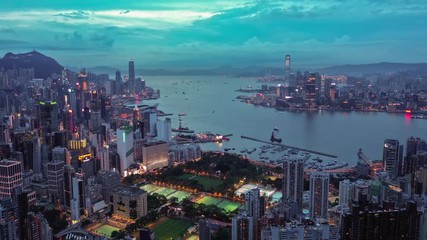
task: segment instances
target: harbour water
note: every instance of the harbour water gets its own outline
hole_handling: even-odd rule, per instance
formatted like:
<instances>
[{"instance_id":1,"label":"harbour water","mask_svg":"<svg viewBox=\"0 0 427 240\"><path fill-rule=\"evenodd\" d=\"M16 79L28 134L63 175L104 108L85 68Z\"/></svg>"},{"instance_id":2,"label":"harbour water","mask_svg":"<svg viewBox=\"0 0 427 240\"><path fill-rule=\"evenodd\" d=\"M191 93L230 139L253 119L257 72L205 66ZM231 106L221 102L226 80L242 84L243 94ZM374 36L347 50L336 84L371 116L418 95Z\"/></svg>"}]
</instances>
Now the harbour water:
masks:
<instances>
[{"instance_id":1,"label":"harbour water","mask_svg":"<svg viewBox=\"0 0 427 240\"><path fill-rule=\"evenodd\" d=\"M267 108L240 102L236 97L244 94L234 91L240 88L245 89L249 86L260 88L261 83L257 83L256 79L250 79L230 78L214 76L162 76L156 77L150 76L145 78L147 85L160 90L161 96L158 100L148 100L147 104L159 103L159 109L167 113L172 113L172 127L179 127L178 114L183 112L187 115L182 117L184 126L199 132L207 131L223 134L234 134L229 141L221 144L209 143L201 147L206 150L223 150L227 148L235 148L235 152L239 153L244 148L249 149L258 148L263 144L239 138L243 135L269 141L272 131L276 126L280 130L278 137L282 138L283 144L327 153L338 156L337 162L345 161L353 165L357 162L357 151L361 147L366 156L372 160L382 159L382 149L383 143L386 138L398 139L402 144L406 144L406 139L411 136L427 139L427 121L422 119L411 119L409 114L393 114L378 112L331 112L327 111L301 112L278 111L272 108ZM247 157L257 159L258 151ZM270 159L275 157L270 155Z\"/></svg>"}]
</instances>

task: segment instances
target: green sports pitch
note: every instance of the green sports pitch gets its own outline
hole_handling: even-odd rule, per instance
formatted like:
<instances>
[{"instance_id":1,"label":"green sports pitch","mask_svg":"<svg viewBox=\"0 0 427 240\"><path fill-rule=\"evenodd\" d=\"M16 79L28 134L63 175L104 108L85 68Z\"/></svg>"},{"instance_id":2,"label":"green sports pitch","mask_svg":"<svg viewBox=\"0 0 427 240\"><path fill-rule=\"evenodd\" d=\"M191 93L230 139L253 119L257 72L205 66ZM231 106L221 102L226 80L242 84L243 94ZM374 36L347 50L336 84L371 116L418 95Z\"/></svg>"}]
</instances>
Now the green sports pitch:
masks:
<instances>
[{"instance_id":1,"label":"green sports pitch","mask_svg":"<svg viewBox=\"0 0 427 240\"><path fill-rule=\"evenodd\" d=\"M155 233L155 235L156 239L163 240L177 239L180 238L186 234L189 227L193 225L192 223L184 220L167 218L166 219L162 219L157 223L155 223L151 230Z\"/></svg>"},{"instance_id":2,"label":"green sports pitch","mask_svg":"<svg viewBox=\"0 0 427 240\"><path fill-rule=\"evenodd\" d=\"M103 225L95 229L94 232L101 235L108 237L111 237L112 232L117 231L121 230L120 229L107 224Z\"/></svg>"}]
</instances>

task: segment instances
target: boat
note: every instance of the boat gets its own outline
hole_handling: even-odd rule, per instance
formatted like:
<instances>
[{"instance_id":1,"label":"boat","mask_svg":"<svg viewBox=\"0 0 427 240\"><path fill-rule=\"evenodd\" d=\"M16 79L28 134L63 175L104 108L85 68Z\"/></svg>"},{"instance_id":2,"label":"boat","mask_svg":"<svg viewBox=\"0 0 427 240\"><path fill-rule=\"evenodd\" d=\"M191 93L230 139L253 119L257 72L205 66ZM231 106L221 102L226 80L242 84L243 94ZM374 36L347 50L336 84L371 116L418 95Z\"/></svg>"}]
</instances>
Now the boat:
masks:
<instances>
[{"instance_id":1,"label":"boat","mask_svg":"<svg viewBox=\"0 0 427 240\"><path fill-rule=\"evenodd\" d=\"M184 116L188 115L184 112L182 112L177 115L179 116Z\"/></svg>"},{"instance_id":2,"label":"boat","mask_svg":"<svg viewBox=\"0 0 427 240\"><path fill-rule=\"evenodd\" d=\"M180 118L179 127L177 128L172 128L171 132L172 131L173 132L188 133L194 133L194 130L191 130L187 127L182 127L181 120Z\"/></svg>"},{"instance_id":3,"label":"boat","mask_svg":"<svg viewBox=\"0 0 427 240\"><path fill-rule=\"evenodd\" d=\"M277 138L276 135L278 134L279 130L276 126L276 129L275 127L271 135L270 140L272 142L276 142L281 143L282 141L282 139L281 138Z\"/></svg>"}]
</instances>

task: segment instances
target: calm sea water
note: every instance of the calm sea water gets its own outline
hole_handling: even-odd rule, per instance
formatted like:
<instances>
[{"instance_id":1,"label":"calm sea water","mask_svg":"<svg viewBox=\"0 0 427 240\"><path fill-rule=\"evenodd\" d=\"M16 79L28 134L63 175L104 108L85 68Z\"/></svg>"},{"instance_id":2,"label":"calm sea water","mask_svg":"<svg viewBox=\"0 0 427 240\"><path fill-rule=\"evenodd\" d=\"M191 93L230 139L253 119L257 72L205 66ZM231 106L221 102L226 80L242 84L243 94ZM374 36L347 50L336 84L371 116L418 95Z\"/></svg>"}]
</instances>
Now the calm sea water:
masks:
<instances>
[{"instance_id":1,"label":"calm sea water","mask_svg":"<svg viewBox=\"0 0 427 240\"><path fill-rule=\"evenodd\" d=\"M346 161L352 165L357 162L357 150L362 148L366 156L373 160L382 159L382 145L386 138L398 139L401 143L406 144L406 139L411 136L416 136L427 139L427 120L419 119L411 119L409 115L401 114L354 112L331 112L327 111L305 112L296 112L278 111L274 109L256 106L240 102L236 96L245 94L234 91L240 88L246 89L249 85L255 88L260 88L261 83L257 83L255 79L246 79L205 76L193 76L153 77L145 77L146 85L160 90L162 98L145 102L149 104L159 103L159 109L165 112L175 114L171 117L173 128L178 126L178 113L184 112L188 114L183 119L183 125L198 132L209 131L213 133L228 134L234 134L229 141L220 145L211 143L202 145L202 149L211 150L222 150L226 148L235 148L237 153L244 148L251 149L255 147L258 151L249 156L254 159L258 158L259 147L263 144L239 138L242 135L249 136L269 141L272 130L277 126L280 130L279 135L282 139L284 144L337 155L339 161ZM274 155L270 155L270 159L274 158Z\"/></svg>"}]
</instances>

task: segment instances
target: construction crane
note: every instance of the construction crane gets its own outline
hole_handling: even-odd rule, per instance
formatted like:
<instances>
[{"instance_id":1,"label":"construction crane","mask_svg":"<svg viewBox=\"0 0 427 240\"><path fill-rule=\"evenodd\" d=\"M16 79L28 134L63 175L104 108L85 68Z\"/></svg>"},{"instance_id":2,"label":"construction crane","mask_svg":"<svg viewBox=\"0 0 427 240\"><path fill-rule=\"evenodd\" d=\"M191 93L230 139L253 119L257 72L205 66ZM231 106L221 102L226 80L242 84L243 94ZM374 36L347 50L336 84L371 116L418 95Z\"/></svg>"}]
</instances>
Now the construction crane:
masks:
<instances>
[{"instance_id":1,"label":"construction crane","mask_svg":"<svg viewBox=\"0 0 427 240\"><path fill-rule=\"evenodd\" d=\"M357 154L358 156L359 161L363 161L371 166L373 164L372 161L369 160L363 152L361 147L360 149L359 147L359 150Z\"/></svg>"}]
</instances>

